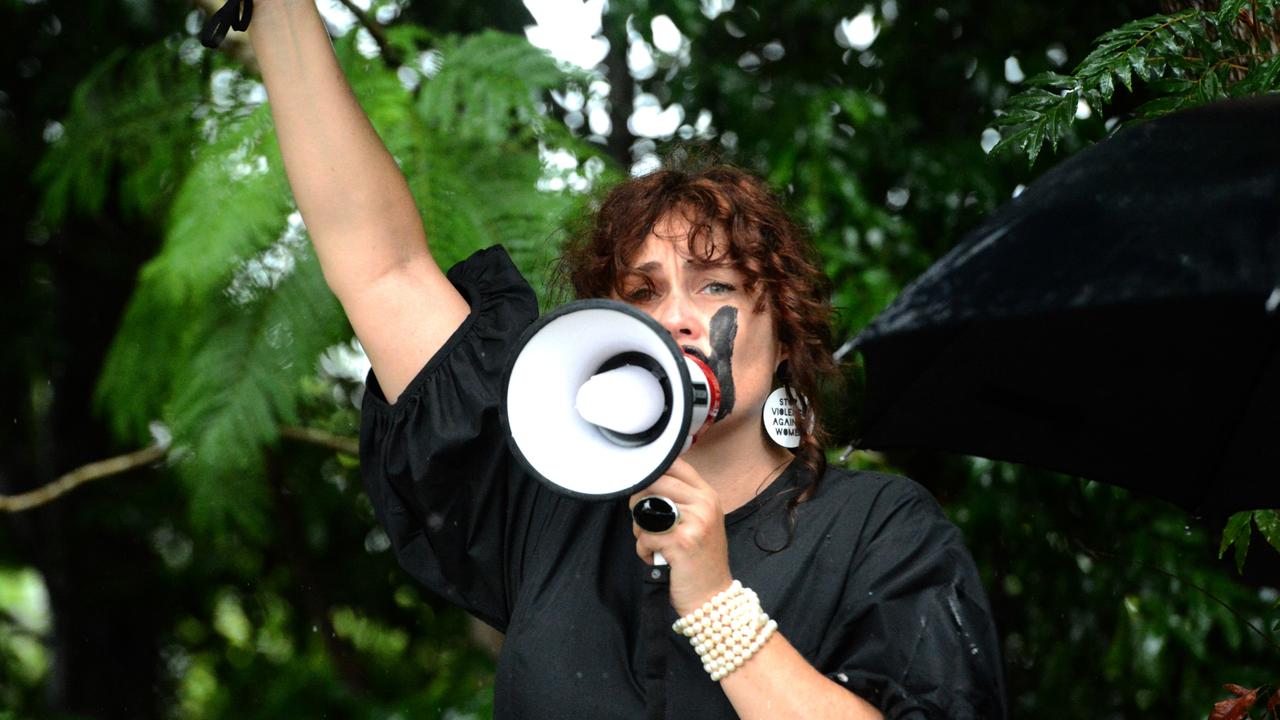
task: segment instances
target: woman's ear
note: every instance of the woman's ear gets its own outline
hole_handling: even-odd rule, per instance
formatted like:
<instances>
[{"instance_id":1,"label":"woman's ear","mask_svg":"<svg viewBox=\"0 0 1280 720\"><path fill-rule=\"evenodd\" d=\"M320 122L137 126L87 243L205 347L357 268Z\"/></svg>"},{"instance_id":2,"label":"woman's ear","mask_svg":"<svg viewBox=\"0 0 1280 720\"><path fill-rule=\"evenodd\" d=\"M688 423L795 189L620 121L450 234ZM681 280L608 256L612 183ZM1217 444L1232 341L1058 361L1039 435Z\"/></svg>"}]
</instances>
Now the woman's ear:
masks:
<instances>
[{"instance_id":1,"label":"woman's ear","mask_svg":"<svg viewBox=\"0 0 1280 720\"><path fill-rule=\"evenodd\" d=\"M775 369L774 378L781 385L786 385L790 383L791 377L789 360L784 356Z\"/></svg>"}]
</instances>

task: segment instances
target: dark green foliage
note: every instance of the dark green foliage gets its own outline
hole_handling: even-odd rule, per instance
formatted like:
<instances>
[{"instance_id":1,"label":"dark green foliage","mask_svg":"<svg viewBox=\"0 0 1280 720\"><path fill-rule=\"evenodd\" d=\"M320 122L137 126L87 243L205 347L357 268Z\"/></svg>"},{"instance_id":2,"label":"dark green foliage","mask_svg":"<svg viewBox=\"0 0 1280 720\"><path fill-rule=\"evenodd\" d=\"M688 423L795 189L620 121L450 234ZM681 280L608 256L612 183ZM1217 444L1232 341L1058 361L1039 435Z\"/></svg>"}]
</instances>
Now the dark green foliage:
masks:
<instances>
[{"instance_id":1,"label":"dark green foliage","mask_svg":"<svg viewBox=\"0 0 1280 720\"><path fill-rule=\"evenodd\" d=\"M301 228L285 229L292 205L267 105L253 103L252 81L237 69L219 68L225 108L198 96L185 98L169 115L188 118L206 108L195 158L168 206L164 246L145 267L102 376L97 399L118 432L136 442L146 440L149 422L162 419L174 433L176 468L191 488L191 508L199 526L214 530L234 525L256 538L266 537L261 452L277 442L279 426L299 423L296 397L322 351L351 332L324 282ZM417 98L384 62L359 56L353 32L335 42L339 57L366 112L406 172L439 261L446 266L483 247L502 242L540 287L555 248L547 240L575 200L569 193L538 191L540 142L573 147L577 141L539 112L538 97L567 78L542 52L511 36L491 32L465 38L443 38L436 49L443 61L439 73L422 79ZM127 147L133 126L90 127L80 105L73 106L64 153L94 157L94 149ZM46 166L43 178L54 198L77 178L100 186L79 188L82 196L101 197L105 175L88 175L80 162ZM173 65L173 52L165 43L134 58L134 74L151 77L150 64ZM399 33L395 40L407 49L427 35ZM120 155L127 172L142 172L127 164L133 155ZM190 142L196 137L195 126L180 136ZM101 70L87 82L96 89Z\"/></svg>"},{"instance_id":2,"label":"dark green foliage","mask_svg":"<svg viewBox=\"0 0 1280 720\"><path fill-rule=\"evenodd\" d=\"M1028 79L1029 89L1011 97L993 123L1006 132L993 151L1022 150L1032 165L1046 141L1054 147L1070 131L1081 98L1096 112L1111 104L1119 87L1132 94L1140 83L1147 100L1132 112L1136 118L1150 118L1223 98L1268 93L1280 90L1280 57L1275 54L1276 12L1280 4L1272 0L1250 3L1245 0L1224 1L1216 13L1194 8L1132 21L1097 37L1093 49L1069 76L1046 72Z\"/></svg>"},{"instance_id":3,"label":"dark green foliage","mask_svg":"<svg viewBox=\"0 0 1280 720\"><path fill-rule=\"evenodd\" d=\"M1265 609L1256 591L1233 581L1214 561L1211 532L1190 524L1178 512L1106 485L1090 483L1001 463L973 461L972 478L949 507L979 559L988 593L1001 621L1006 668L1012 693L1011 717L1078 717L1085 707L1089 716L1141 717L1152 714L1204 719L1225 681L1258 684L1274 677L1277 638L1255 615Z\"/></svg>"},{"instance_id":4,"label":"dark green foliage","mask_svg":"<svg viewBox=\"0 0 1280 720\"><path fill-rule=\"evenodd\" d=\"M197 136L190 116L203 96L201 72L187 63L177 62L172 48L160 43L135 54L120 48L92 69L75 90L60 138L53 143L37 169L36 178L44 187L42 209L47 223L57 226L73 213L89 215L101 212L112 185L103 181L118 172L119 207L127 213L142 213L155 221L190 166L190 150Z\"/></svg>"},{"instance_id":5,"label":"dark green foliage","mask_svg":"<svg viewBox=\"0 0 1280 720\"><path fill-rule=\"evenodd\" d=\"M1280 510L1241 511L1230 517L1222 533L1221 542L1218 554L1221 558L1232 545L1236 548L1234 554L1237 571L1243 573L1245 563L1249 548L1253 525L1256 525L1263 538L1276 550L1280 552Z\"/></svg>"}]
</instances>

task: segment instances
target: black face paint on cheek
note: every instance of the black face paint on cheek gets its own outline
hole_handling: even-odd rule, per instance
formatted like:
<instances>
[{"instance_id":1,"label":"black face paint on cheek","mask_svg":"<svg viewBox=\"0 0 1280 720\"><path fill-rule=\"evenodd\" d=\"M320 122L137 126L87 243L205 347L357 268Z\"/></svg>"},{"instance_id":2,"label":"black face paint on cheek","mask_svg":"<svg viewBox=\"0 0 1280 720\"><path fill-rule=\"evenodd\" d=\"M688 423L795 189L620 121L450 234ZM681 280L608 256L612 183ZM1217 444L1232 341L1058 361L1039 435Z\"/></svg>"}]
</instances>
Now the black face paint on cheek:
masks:
<instances>
[{"instance_id":1,"label":"black face paint on cheek","mask_svg":"<svg viewBox=\"0 0 1280 720\"><path fill-rule=\"evenodd\" d=\"M735 397L732 369L732 357L738 326L738 309L728 306L722 306L711 318L709 334L711 353L707 363L715 374L720 386L720 405L715 420L721 420L733 410Z\"/></svg>"}]
</instances>

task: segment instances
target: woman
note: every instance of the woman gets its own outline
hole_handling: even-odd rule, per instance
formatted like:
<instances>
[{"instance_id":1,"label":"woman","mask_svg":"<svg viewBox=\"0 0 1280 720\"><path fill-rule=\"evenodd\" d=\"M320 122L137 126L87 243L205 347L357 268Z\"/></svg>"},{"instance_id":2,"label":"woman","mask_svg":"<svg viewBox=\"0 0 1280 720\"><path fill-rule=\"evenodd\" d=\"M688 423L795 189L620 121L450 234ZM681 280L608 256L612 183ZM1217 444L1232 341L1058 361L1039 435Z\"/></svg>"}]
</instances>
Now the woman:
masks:
<instances>
[{"instance_id":1,"label":"woman","mask_svg":"<svg viewBox=\"0 0 1280 720\"><path fill-rule=\"evenodd\" d=\"M772 443L761 427L761 408L777 381L811 396L831 367L823 285L798 234L760 180L730 168L657 173L616 188L565 258L566 273L579 295L620 298L651 314L685 350L710 361L726 391L718 419L647 493L674 499L683 519L669 534L644 533L631 522L628 503L586 503L555 494L523 474L504 442L496 403L501 374L516 338L537 316L533 294L499 247L482 251L445 274L435 265L406 183L349 92L312 0L258 1L251 35L268 91L290 182L324 270L373 364L362 412L361 459L367 490L404 568L434 591L507 633L496 677L495 706L499 718L641 718L645 712L645 661L656 651L664 657L667 718L808 718L987 717L1003 715L996 636L975 570L959 535L926 492L906 479L826 468L816 426L806 427L796 455ZM657 551L670 562L670 617L679 630L726 625L731 621L696 612L707 603L739 606L743 642L736 662L718 663L706 642L694 648L682 633L650 641L640 630L641 568Z\"/></svg>"}]
</instances>

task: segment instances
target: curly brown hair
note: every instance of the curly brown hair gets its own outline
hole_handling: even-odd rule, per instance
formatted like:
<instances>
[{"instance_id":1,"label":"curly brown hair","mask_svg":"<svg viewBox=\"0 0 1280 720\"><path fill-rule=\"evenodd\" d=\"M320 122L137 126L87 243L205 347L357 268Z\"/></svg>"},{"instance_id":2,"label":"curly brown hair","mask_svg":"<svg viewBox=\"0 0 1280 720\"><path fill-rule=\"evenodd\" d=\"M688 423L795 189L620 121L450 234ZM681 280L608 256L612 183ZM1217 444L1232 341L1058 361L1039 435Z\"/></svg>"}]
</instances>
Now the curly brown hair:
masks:
<instances>
[{"instance_id":1,"label":"curly brown hair","mask_svg":"<svg viewBox=\"0 0 1280 720\"><path fill-rule=\"evenodd\" d=\"M788 216L779 197L758 176L730 165L720 163L689 167L670 167L622 182L608 191L589 215L570 228L557 273L562 283L568 282L577 298L625 297L624 287L630 278L629 263L662 219L677 211L689 222L688 249L690 256L709 262L727 262L745 276L746 291L761 290L756 311L770 310L787 357L778 379L788 383L803 399L801 418L812 412L812 427L802 427L802 438L795 456L813 473L815 484L825 471L824 434L817 405L821 385L838 376L832 354L830 286L807 235ZM710 242L719 230L726 243Z\"/></svg>"}]
</instances>

